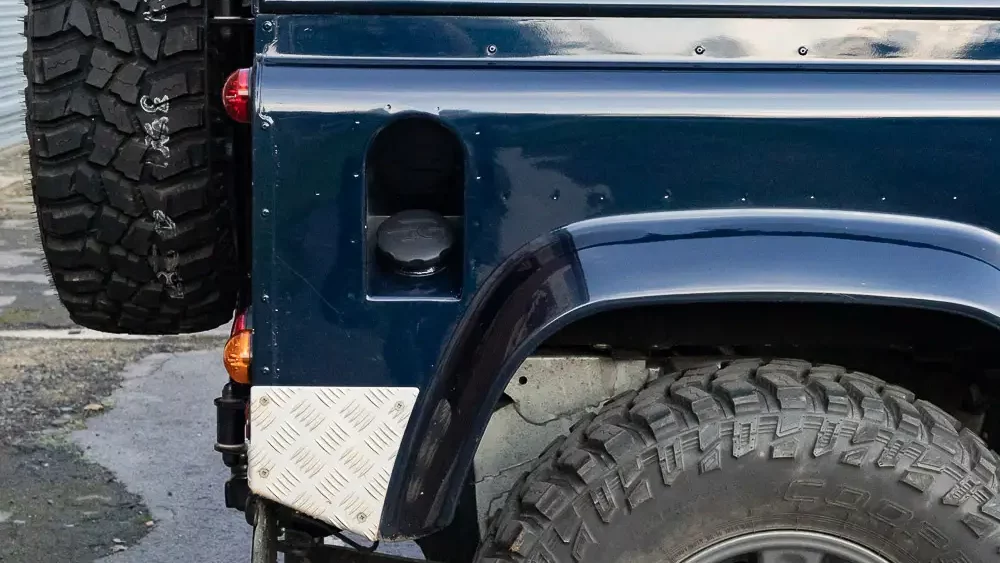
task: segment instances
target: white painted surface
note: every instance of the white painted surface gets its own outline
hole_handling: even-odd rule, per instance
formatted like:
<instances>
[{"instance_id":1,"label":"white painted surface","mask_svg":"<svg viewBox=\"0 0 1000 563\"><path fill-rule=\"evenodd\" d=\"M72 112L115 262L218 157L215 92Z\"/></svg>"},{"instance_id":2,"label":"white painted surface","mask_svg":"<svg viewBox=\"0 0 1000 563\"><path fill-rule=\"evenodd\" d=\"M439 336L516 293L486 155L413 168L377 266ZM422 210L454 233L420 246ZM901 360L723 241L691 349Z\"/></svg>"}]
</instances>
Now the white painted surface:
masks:
<instances>
[{"instance_id":1,"label":"white painted surface","mask_svg":"<svg viewBox=\"0 0 1000 563\"><path fill-rule=\"evenodd\" d=\"M37 230L38 224L36 220L32 219L7 219L5 220L0 220L0 230L18 230L33 231ZM6 0L0 0L1 2Z\"/></svg>"},{"instance_id":2,"label":"white painted surface","mask_svg":"<svg viewBox=\"0 0 1000 563\"><path fill-rule=\"evenodd\" d=\"M9 251L0 251L0 271L26 266L31 266L37 258L37 254L27 249L17 249Z\"/></svg>"},{"instance_id":3,"label":"white painted surface","mask_svg":"<svg viewBox=\"0 0 1000 563\"><path fill-rule=\"evenodd\" d=\"M32 283L36 284L49 285L48 277L44 274L22 273L4 273L0 272L0 282L15 283Z\"/></svg>"}]
</instances>

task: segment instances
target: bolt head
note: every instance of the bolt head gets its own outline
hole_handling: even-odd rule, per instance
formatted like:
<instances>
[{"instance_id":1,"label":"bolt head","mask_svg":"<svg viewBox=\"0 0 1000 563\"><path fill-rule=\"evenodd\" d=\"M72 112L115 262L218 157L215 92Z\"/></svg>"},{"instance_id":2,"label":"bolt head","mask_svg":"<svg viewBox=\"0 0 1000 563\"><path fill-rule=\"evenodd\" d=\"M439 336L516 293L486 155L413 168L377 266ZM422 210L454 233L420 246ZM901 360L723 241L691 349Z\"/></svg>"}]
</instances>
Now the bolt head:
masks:
<instances>
[{"instance_id":1,"label":"bolt head","mask_svg":"<svg viewBox=\"0 0 1000 563\"><path fill-rule=\"evenodd\" d=\"M269 21L264 21L262 26L265 31L270 31L272 30L274 25L273 22L268 20Z\"/></svg>"}]
</instances>

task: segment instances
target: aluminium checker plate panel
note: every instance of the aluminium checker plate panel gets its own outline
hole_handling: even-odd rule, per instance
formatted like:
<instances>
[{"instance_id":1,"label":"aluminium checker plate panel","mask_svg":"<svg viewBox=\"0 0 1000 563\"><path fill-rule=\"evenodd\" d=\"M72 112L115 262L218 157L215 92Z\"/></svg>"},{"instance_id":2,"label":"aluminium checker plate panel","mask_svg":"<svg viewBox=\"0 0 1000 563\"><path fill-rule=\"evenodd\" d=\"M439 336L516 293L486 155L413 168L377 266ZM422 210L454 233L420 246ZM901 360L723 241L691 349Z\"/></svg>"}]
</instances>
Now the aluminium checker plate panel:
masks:
<instances>
[{"instance_id":1,"label":"aluminium checker plate panel","mask_svg":"<svg viewBox=\"0 0 1000 563\"><path fill-rule=\"evenodd\" d=\"M254 493L344 530L359 534L370 540L377 539L386 490L401 439L419 391L411 387L332 387L254 386L251 391L248 485Z\"/></svg>"}]
</instances>

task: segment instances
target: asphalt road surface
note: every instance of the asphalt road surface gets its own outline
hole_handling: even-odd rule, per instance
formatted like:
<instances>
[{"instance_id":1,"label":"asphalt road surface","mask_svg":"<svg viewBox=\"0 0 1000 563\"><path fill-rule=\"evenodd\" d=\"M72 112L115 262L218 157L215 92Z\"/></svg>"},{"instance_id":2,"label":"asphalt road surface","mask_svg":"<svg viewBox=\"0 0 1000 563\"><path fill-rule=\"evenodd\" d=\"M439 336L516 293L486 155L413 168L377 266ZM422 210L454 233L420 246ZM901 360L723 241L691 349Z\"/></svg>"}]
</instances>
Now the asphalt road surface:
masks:
<instances>
[{"instance_id":1,"label":"asphalt road surface","mask_svg":"<svg viewBox=\"0 0 1000 563\"><path fill-rule=\"evenodd\" d=\"M227 379L217 350L176 354L154 354L125 370L123 385L110 396L115 406L102 416L90 419L86 429L74 432L71 439L85 450L87 458L111 470L129 491L141 497L154 523L150 533L136 545L107 559L116 563L199 561L234 562L249 561L250 529L241 513L224 507L222 500L222 485L228 477L228 469L222 465L219 454L213 450L215 426L213 400Z\"/></svg>"},{"instance_id":2,"label":"asphalt road surface","mask_svg":"<svg viewBox=\"0 0 1000 563\"><path fill-rule=\"evenodd\" d=\"M250 529L241 513L224 507L222 487L229 474L214 449L215 413L213 402L227 378L220 357L228 327L193 336L154 338L110 337L75 327L61 307L44 271L30 197L14 183L0 182L0 563L29 563L105 561L109 563L244 562L249 560ZM384 545L379 551L420 558L414 543ZM0 181L5 167L0 161Z\"/></svg>"}]
</instances>

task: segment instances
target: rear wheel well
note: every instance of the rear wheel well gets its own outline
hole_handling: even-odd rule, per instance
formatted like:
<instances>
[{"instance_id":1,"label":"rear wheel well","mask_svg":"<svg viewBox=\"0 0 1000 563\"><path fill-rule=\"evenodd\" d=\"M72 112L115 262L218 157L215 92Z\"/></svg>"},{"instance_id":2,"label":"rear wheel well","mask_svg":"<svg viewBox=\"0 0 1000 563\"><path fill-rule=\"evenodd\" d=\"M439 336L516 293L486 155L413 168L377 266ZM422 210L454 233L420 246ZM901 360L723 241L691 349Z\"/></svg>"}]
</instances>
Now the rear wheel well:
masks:
<instances>
[{"instance_id":1,"label":"rear wheel well","mask_svg":"<svg viewBox=\"0 0 1000 563\"><path fill-rule=\"evenodd\" d=\"M793 302L773 303L708 303L637 307L602 312L579 320L561 329L540 346L539 352L585 350L589 353L604 351L620 356L669 357L724 355L808 358L813 361L843 365L877 374L887 380L917 373L929 375L931 385L941 381L932 374L961 374L967 381L985 387L991 386L991 371L1000 366L995 351L1000 340L1000 331L978 320L952 313L904 306L853 305ZM907 385L920 387L919 382L907 381Z\"/></svg>"},{"instance_id":2,"label":"rear wheel well","mask_svg":"<svg viewBox=\"0 0 1000 563\"><path fill-rule=\"evenodd\" d=\"M461 501L459 511L477 513L482 532L489 517L501 506L511 481L528 468L554 436L564 434L573 421L628 390L637 380L651 381L661 375L701 365L725 365L737 358L800 358L816 364L832 364L866 372L930 398L973 431L990 430L990 419L983 420L995 380L996 348L1000 331L978 320L953 313L902 306L851 305L795 302L720 302L632 307L597 313L569 324L545 340L515 372L479 445L473 469L476 498ZM446 529L434 538L446 544L461 535ZM579 404L553 404L552 397L579 398ZM580 393L581 388L595 389L588 397Z\"/></svg>"}]
</instances>

